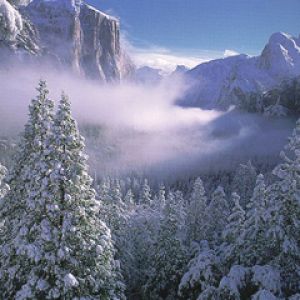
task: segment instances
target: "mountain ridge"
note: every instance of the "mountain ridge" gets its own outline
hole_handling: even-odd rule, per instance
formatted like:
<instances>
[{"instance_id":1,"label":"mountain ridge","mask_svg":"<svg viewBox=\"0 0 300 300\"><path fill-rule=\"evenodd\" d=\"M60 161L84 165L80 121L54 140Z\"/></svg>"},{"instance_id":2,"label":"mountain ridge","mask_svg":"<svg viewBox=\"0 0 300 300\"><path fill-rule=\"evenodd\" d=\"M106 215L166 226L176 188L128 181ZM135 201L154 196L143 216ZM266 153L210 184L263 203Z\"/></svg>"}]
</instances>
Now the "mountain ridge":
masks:
<instances>
[{"instance_id":1,"label":"mountain ridge","mask_svg":"<svg viewBox=\"0 0 300 300\"><path fill-rule=\"evenodd\" d=\"M273 34L262 51L261 55L252 57L244 54L218 59L201 64L189 71L185 73L185 80L190 86L183 98L179 100L179 103L186 106L195 106L209 109L216 108L226 109L231 105L235 105L241 94L252 92L264 92L275 86L285 79L291 78L300 75L300 39L291 36L281 32Z\"/></svg>"}]
</instances>

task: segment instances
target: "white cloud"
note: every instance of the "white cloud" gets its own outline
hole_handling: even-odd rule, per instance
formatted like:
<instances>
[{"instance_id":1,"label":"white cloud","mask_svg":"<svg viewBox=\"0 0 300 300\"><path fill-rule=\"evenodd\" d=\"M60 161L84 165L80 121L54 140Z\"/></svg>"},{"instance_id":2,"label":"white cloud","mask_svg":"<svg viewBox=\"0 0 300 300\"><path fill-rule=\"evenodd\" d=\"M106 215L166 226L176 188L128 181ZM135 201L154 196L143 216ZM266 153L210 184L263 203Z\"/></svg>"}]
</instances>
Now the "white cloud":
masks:
<instances>
[{"instance_id":1,"label":"white cloud","mask_svg":"<svg viewBox=\"0 0 300 300\"><path fill-rule=\"evenodd\" d=\"M172 51L172 50L154 45L148 45L141 47L137 47L131 44L123 35L123 39L122 43L128 53L134 62L138 67L144 66L148 66L153 68L162 69L165 73L169 73L176 69L176 65L184 65L187 67L192 68L204 62L217 58L222 57L223 53L222 52L202 50L193 50L192 54L188 51L180 50L182 51Z\"/></svg>"},{"instance_id":2,"label":"white cloud","mask_svg":"<svg viewBox=\"0 0 300 300\"><path fill-rule=\"evenodd\" d=\"M223 56L225 57L236 56L234 55L239 55L239 53L235 51L230 49L226 49L224 52Z\"/></svg>"},{"instance_id":3,"label":"white cloud","mask_svg":"<svg viewBox=\"0 0 300 300\"><path fill-rule=\"evenodd\" d=\"M210 59L204 59L199 57L191 56L186 56L181 54L173 53L170 51L161 51L160 49L151 48L147 49L135 49L135 51L131 53L132 58L137 66L144 66L146 65L155 68L161 69L168 73L174 70L177 65L184 65L190 68L194 67L199 64L209 60Z\"/></svg>"}]
</instances>

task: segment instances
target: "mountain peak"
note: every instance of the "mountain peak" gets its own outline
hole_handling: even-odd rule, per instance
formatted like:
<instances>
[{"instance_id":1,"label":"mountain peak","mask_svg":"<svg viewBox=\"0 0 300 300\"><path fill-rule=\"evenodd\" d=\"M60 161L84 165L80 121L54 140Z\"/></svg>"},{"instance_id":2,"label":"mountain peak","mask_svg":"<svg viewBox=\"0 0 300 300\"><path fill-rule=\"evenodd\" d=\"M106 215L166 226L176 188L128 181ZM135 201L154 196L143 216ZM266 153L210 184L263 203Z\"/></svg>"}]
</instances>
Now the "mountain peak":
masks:
<instances>
[{"instance_id":1,"label":"mountain peak","mask_svg":"<svg viewBox=\"0 0 300 300\"><path fill-rule=\"evenodd\" d=\"M259 59L260 66L268 70L274 74L279 74L292 75L296 72L298 75L298 69L300 66L300 49L299 40L292 36L288 34L281 32L276 33L272 34Z\"/></svg>"},{"instance_id":2,"label":"mountain peak","mask_svg":"<svg viewBox=\"0 0 300 300\"><path fill-rule=\"evenodd\" d=\"M288 79L300 75L300 39L294 37L288 34L281 32L277 32L271 36L260 56L250 57L243 55L234 56L207 62L199 65L187 73L187 81L191 84L184 97L181 101L184 105L205 107L206 108L223 107L228 107L232 104L236 104L246 94L250 92L263 92L273 87L284 79Z\"/></svg>"},{"instance_id":3,"label":"mountain peak","mask_svg":"<svg viewBox=\"0 0 300 300\"><path fill-rule=\"evenodd\" d=\"M274 33L270 36L269 40L269 44L279 44L286 43L287 40L292 40L293 38L292 36L286 33L282 32L277 32L275 33Z\"/></svg>"}]
</instances>

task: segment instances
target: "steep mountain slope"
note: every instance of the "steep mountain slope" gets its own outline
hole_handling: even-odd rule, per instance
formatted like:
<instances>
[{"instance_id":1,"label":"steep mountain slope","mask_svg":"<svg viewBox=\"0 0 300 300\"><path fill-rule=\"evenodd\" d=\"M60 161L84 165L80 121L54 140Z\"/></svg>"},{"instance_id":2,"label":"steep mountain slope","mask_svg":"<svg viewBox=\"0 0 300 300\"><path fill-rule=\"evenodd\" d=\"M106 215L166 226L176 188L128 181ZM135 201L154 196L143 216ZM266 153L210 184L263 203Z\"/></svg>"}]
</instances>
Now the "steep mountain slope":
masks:
<instances>
[{"instance_id":1,"label":"steep mountain slope","mask_svg":"<svg viewBox=\"0 0 300 300\"><path fill-rule=\"evenodd\" d=\"M231 105L237 103L243 94L253 92L263 92L268 90L278 84L285 79L300 75L300 40L284 33L275 33L270 38L261 55L256 57L252 57L245 55L239 55L216 60L201 64L190 71L186 73L186 81L191 85L184 97L179 103L190 106L198 106L206 108L227 108Z\"/></svg>"},{"instance_id":2,"label":"steep mountain slope","mask_svg":"<svg viewBox=\"0 0 300 300\"><path fill-rule=\"evenodd\" d=\"M11 56L13 61L22 61L45 62L60 68L70 70L76 74L92 79L104 81L120 80L132 71L133 66L130 60L122 50L120 45L119 26L118 20L101 12L79 0L54 0L12 1L0 0L0 20L1 24L0 55L7 57Z\"/></svg>"}]
</instances>

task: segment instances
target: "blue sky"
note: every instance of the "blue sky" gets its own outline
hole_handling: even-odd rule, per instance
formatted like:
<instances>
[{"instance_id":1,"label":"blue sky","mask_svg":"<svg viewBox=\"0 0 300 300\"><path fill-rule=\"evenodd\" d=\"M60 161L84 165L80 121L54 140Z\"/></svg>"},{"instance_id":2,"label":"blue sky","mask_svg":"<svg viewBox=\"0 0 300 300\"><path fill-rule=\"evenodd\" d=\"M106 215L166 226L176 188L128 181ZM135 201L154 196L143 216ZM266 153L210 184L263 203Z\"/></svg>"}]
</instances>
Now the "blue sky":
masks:
<instances>
[{"instance_id":1,"label":"blue sky","mask_svg":"<svg viewBox=\"0 0 300 300\"><path fill-rule=\"evenodd\" d=\"M226 50L232 51L254 55L260 52L273 32L282 31L298 36L300 32L300 0L176 0L88 0L87 2L102 10L120 18L122 31L130 45L132 53L146 58L146 54L167 55L184 59L199 60L205 60L222 56Z\"/></svg>"}]
</instances>

